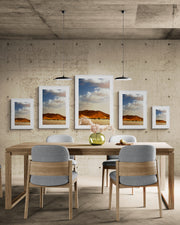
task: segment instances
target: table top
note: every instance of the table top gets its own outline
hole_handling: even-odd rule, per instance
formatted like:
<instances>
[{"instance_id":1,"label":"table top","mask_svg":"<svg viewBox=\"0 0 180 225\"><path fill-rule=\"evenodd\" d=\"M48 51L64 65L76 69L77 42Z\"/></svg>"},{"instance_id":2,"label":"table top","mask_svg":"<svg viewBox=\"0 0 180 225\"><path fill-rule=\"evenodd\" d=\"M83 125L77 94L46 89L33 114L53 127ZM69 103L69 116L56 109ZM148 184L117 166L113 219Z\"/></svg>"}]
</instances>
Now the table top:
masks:
<instances>
[{"instance_id":1,"label":"table top","mask_svg":"<svg viewBox=\"0 0 180 225\"><path fill-rule=\"evenodd\" d=\"M102 145L91 145L88 143L57 143L37 142L24 142L26 143L22 143L15 145L6 148L6 152L8 152L14 155L18 155L31 154L31 148L36 145L59 145L67 147L71 155L115 155L119 154L119 150L125 145L117 145L114 143L106 143ZM133 144L136 145L153 145L156 149L157 156L158 155L167 155L174 152L174 148L165 142L137 142Z\"/></svg>"}]
</instances>

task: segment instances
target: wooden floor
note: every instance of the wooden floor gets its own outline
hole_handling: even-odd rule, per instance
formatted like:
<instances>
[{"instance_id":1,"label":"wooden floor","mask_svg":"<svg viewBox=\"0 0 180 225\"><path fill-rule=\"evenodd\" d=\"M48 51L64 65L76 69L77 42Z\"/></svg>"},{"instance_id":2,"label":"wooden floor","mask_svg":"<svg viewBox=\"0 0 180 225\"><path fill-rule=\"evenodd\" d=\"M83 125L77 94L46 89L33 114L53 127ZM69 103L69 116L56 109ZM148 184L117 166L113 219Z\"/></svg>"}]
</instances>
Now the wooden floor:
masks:
<instances>
[{"instance_id":1,"label":"wooden floor","mask_svg":"<svg viewBox=\"0 0 180 225\"><path fill-rule=\"evenodd\" d=\"M47 194L44 199L44 209L39 208L39 189L31 189L29 213L29 217L26 221L23 219L24 207L24 201L23 201L11 210L4 210L4 198L0 200L0 224L5 225L12 225L16 224L20 225L24 224L43 225L64 225L68 224L77 225L101 225L106 225L119 224L115 220L115 187L113 192L112 211L108 210L108 188L105 187L105 192L101 195L101 179L94 177L88 179L79 176L79 202L80 208L73 210L73 221L68 221L68 193L64 188L58 193L49 189ZM147 208L142 208L143 200L142 189L134 189L134 195L131 195L131 189L121 190L120 209L120 217L121 215L120 224L138 225L153 225L178 225L180 220L180 195L179 191L180 187L180 177L175 179L175 210L166 210L163 205L163 218L159 219L158 204L156 188L149 188L147 191ZM13 195L15 195L24 189L19 185L14 188Z\"/></svg>"}]
</instances>

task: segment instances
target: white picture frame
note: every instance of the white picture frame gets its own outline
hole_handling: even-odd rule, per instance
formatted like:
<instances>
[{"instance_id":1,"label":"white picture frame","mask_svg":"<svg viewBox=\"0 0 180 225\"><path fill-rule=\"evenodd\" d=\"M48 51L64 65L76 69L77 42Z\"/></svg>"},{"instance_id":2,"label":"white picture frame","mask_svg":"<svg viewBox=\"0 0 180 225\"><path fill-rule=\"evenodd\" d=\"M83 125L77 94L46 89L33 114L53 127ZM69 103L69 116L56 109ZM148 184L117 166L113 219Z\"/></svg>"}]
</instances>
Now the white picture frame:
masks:
<instances>
[{"instance_id":1,"label":"white picture frame","mask_svg":"<svg viewBox=\"0 0 180 225\"><path fill-rule=\"evenodd\" d=\"M145 91L138 91L132 90L134 91L119 91L119 129L146 129L147 127L147 92Z\"/></svg>"},{"instance_id":2,"label":"white picture frame","mask_svg":"<svg viewBox=\"0 0 180 225\"><path fill-rule=\"evenodd\" d=\"M50 129L62 129L69 128L69 86L39 86L39 128Z\"/></svg>"},{"instance_id":3,"label":"white picture frame","mask_svg":"<svg viewBox=\"0 0 180 225\"><path fill-rule=\"evenodd\" d=\"M19 98L15 98L11 99L11 129L33 129L34 127L34 101L33 99Z\"/></svg>"},{"instance_id":4,"label":"white picture frame","mask_svg":"<svg viewBox=\"0 0 180 225\"><path fill-rule=\"evenodd\" d=\"M97 124L101 126L109 125L113 126L113 76L109 75L76 75L75 78L75 129L90 129L90 124L85 122L82 122L83 118L85 118L90 119L92 123Z\"/></svg>"},{"instance_id":5,"label":"white picture frame","mask_svg":"<svg viewBox=\"0 0 180 225\"><path fill-rule=\"evenodd\" d=\"M152 129L169 129L170 127L170 107L168 106L153 106L152 109Z\"/></svg>"}]
</instances>

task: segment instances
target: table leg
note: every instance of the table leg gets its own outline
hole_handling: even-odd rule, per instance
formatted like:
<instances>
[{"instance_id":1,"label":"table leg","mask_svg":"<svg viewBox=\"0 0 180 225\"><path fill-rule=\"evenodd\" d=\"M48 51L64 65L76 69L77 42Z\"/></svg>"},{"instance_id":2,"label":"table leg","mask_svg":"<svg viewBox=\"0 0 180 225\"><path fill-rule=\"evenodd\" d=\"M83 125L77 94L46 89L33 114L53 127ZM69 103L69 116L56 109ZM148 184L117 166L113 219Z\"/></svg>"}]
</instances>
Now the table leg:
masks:
<instances>
[{"instance_id":1,"label":"table leg","mask_svg":"<svg viewBox=\"0 0 180 225\"><path fill-rule=\"evenodd\" d=\"M5 170L5 209L11 209L21 201L25 196L25 189L24 190L24 192L20 193L18 196L13 199L12 198L12 175L11 171L12 165L12 158L11 153L7 152L6 151L5 158L6 163ZM27 176L28 159L28 155L26 153L24 156L24 189L26 186Z\"/></svg>"},{"instance_id":2,"label":"table leg","mask_svg":"<svg viewBox=\"0 0 180 225\"><path fill-rule=\"evenodd\" d=\"M161 191L165 191L165 182L166 172L165 167L166 169L165 164L165 156L162 156L161 154L160 159L160 168L159 166L160 170L160 183Z\"/></svg>"},{"instance_id":3,"label":"table leg","mask_svg":"<svg viewBox=\"0 0 180 225\"><path fill-rule=\"evenodd\" d=\"M11 209L12 203L12 178L11 169L12 165L11 154L10 152L6 152L5 155L5 209Z\"/></svg>"},{"instance_id":4,"label":"table leg","mask_svg":"<svg viewBox=\"0 0 180 225\"><path fill-rule=\"evenodd\" d=\"M170 153L168 157L168 179L169 195L169 209L174 209L174 153Z\"/></svg>"},{"instance_id":5,"label":"table leg","mask_svg":"<svg viewBox=\"0 0 180 225\"><path fill-rule=\"evenodd\" d=\"M27 182L27 178L28 166L28 154L24 155L24 191L26 191Z\"/></svg>"}]
</instances>

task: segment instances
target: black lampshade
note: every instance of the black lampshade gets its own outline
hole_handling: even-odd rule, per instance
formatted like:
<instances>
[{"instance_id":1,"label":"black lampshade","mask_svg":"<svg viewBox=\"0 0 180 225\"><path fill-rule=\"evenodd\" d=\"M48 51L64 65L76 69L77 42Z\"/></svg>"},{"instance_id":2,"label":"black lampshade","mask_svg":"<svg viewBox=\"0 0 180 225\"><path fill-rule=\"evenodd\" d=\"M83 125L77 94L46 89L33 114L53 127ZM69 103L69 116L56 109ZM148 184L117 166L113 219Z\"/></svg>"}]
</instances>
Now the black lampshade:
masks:
<instances>
[{"instance_id":1,"label":"black lampshade","mask_svg":"<svg viewBox=\"0 0 180 225\"><path fill-rule=\"evenodd\" d=\"M116 77L115 80L126 80L124 81L129 80L133 80L131 78L123 76L119 76L121 77Z\"/></svg>"},{"instance_id":2,"label":"black lampshade","mask_svg":"<svg viewBox=\"0 0 180 225\"><path fill-rule=\"evenodd\" d=\"M54 80L72 80L72 78L64 76L62 76L54 78Z\"/></svg>"}]
</instances>

